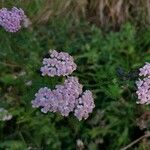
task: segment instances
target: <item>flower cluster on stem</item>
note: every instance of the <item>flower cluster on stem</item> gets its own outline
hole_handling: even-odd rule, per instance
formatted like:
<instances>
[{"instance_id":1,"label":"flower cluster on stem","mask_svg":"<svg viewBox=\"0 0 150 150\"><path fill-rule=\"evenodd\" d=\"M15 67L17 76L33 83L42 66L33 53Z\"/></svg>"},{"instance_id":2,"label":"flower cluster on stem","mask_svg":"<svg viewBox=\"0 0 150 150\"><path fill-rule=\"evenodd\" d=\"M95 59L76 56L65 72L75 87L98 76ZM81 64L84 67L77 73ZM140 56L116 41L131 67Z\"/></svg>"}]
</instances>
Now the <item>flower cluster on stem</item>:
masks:
<instances>
[{"instance_id":1,"label":"flower cluster on stem","mask_svg":"<svg viewBox=\"0 0 150 150\"><path fill-rule=\"evenodd\" d=\"M138 81L136 81L137 89L136 93L137 93L138 98L138 102L136 103L141 104L150 104L150 63L146 63L143 67L139 69L140 73L139 74L140 77Z\"/></svg>"},{"instance_id":2,"label":"flower cluster on stem","mask_svg":"<svg viewBox=\"0 0 150 150\"><path fill-rule=\"evenodd\" d=\"M76 65L74 62L73 58L69 54L64 52L60 52L60 53L55 50L51 50L48 55L48 58L44 58L43 61L43 65L45 65L41 67L41 71L43 76L47 75L52 77L53 76L66 76L66 78L63 84L54 86L56 88L52 90L47 87L41 88L39 90L35 95L35 99L33 100L32 101L32 106L38 108L40 108L43 113L52 112L57 112L61 114L63 116L68 116L70 112L73 112L74 114L78 119L78 120L87 119L89 115L89 113L92 113L93 109L95 106L93 97L92 92L88 90L84 91L83 92L83 87L79 82L78 78L73 76L67 76L70 75L75 69L76 71Z\"/></svg>"},{"instance_id":3,"label":"flower cluster on stem","mask_svg":"<svg viewBox=\"0 0 150 150\"><path fill-rule=\"evenodd\" d=\"M27 18L23 10L20 8L13 7L11 10L9 10L6 8L4 8L0 9L0 26L1 26L8 32L15 32L19 31L25 22L27 22L28 19Z\"/></svg>"}]
</instances>

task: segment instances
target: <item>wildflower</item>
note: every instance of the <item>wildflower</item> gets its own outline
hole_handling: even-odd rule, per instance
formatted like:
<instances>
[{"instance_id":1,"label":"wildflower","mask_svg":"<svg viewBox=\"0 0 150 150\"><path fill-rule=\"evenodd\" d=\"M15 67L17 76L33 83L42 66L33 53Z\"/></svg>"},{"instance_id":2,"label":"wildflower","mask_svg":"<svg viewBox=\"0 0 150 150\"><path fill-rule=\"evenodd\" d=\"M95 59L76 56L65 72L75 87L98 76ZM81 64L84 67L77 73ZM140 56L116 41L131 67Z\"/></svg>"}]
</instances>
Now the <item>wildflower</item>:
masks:
<instances>
[{"instance_id":1,"label":"wildflower","mask_svg":"<svg viewBox=\"0 0 150 150\"><path fill-rule=\"evenodd\" d=\"M150 104L150 78L149 77L145 77L145 78L141 80L140 78L136 83L138 89L136 93L137 93L139 101L136 103L141 104Z\"/></svg>"},{"instance_id":2,"label":"wildflower","mask_svg":"<svg viewBox=\"0 0 150 150\"><path fill-rule=\"evenodd\" d=\"M63 86L59 85L56 86L56 93L59 95L57 96L59 103L58 102L59 106L58 104L58 110L61 114L63 116L68 116L70 112L72 112L74 110L75 106L76 100L82 92L82 86L83 85L79 84L78 79L77 77L68 77L65 81Z\"/></svg>"},{"instance_id":3,"label":"wildflower","mask_svg":"<svg viewBox=\"0 0 150 150\"><path fill-rule=\"evenodd\" d=\"M82 91L83 87L79 82L77 77L69 76L68 75L72 73L76 68L76 64L75 64L73 59L69 54L64 52L60 52L60 53L55 50L51 50L47 56L43 59L43 65L40 70L41 70L43 76L47 75L52 77L53 76L67 76L67 77L62 85L56 85L54 90L52 90L46 87L39 89L39 90L35 95L35 99L30 103L32 103L32 107L41 108L42 113L53 112L57 112L61 114L63 116L68 116L70 112L74 112L74 115L80 120L89 118L88 117L90 112L91 113L92 112L94 107L95 107L93 98L92 93L92 92L88 90L84 92Z\"/></svg>"},{"instance_id":4,"label":"wildflower","mask_svg":"<svg viewBox=\"0 0 150 150\"><path fill-rule=\"evenodd\" d=\"M94 103L92 93L88 90L84 92L82 90L82 86L83 85L79 84L78 79L77 77L68 77L64 82L64 84L60 85L56 85L55 89L54 90L50 90L50 89L46 87L42 88L35 94L36 98L32 101L32 106L34 107L41 108L41 111L45 113L50 112L58 112L63 116L68 116L70 112L74 112L74 115L80 120L82 120L82 118L87 119L89 115L92 111L95 106Z\"/></svg>"},{"instance_id":5,"label":"wildflower","mask_svg":"<svg viewBox=\"0 0 150 150\"><path fill-rule=\"evenodd\" d=\"M86 91L82 93L82 96L78 98L74 112L74 114L79 120L79 121L83 119L83 118L86 119L89 117L89 112L90 114L93 110L93 109L95 106L92 94L92 92L88 90L86 90Z\"/></svg>"},{"instance_id":6,"label":"wildflower","mask_svg":"<svg viewBox=\"0 0 150 150\"><path fill-rule=\"evenodd\" d=\"M43 108L40 110L45 113L50 112L57 112L61 113L62 116L68 116L70 112L74 110L76 98L80 97L79 96L82 92L82 85L80 84L79 83L77 78L75 77L68 77L65 81L63 85L56 85L56 89L52 90L48 89L47 87L43 88L40 89L37 94L34 95L36 96L35 100L32 101L32 106L35 107L39 107Z\"/></svg>"},{"instance_id":7,"label":"wildflower","mask_svg":"<svg viewBox=\"0 0 150 150\"><path fill-rule=\"evenodd\" d=\"M140 71L139 76L145 76L143 77L147 76L150 76L150 63L146 63L143 67L139 69Z\"/></svg>"},{"instance_id":8,"label":"wildflower","mask_svg":"<svg viewBox=\"0 0 150 150\"><path fill-rule=\"evenodd\" d=\"M58 102L55 95L54 94L51 90L46 87L39 89L38 93L35 94L36 97L35 100L32 101L32 107L38 107L36 108L40 107L42 112L47 113L48 111L52 112L56 112L58 107Z\"/></svg>"},{"instance_id":9,"label":"wildflower","mask_svg":"<svg viewBox=\"0 0 150 150\"><path fill-rule=\"evenodd\" d=\"M4 8L0 9L0 26L2 26L6 31L11 32L16 32L20 30L22 25L27 18L25 14L24 15L24 11L20 8L19 9L15 7L14 6L11 10L7 10L7 8Z\"/></svg>"},{"instance_id":10,"label":"wildflower","mask_svg":"<svg viewBox=\"0 0 150 150\"><path fill-rule=\"evenodd\" d=\"M137 89L136 93L137 93L139 101L136 103L141 104L150 104L150 63L146 63L143 67L139 69L140 71L139 76L143 76L143 78L141 77L137 82L136 80Z\"/></svg>"},{"instance_id":11,"label":"wildflower","mask_svg":"<svg viewBox=\"0 0 150 150\"><path fill-rule=\"evenodd\" d=\"M64 52L60 52L60 53L55 50L51 50L49 53L49 58L44 58L43 61L43 67L41 67L41 71L43 76L47 75L52 77L55 76L66 76L70 74L75 70L76 70L76 63L75 65L73 57L69 55L70 54Z\"/></svg>"},{"instance_id":12,"label":"wildflower","mask_svg":"<svg viewBox=\"0 0 150 150\"><path fill-rule=\"evenodd\" d=\"M6 121L11 120L12 116L13 115L9 114L7 110L3 108L0 108L0 121Z\"/></svg>"}]
</instances>

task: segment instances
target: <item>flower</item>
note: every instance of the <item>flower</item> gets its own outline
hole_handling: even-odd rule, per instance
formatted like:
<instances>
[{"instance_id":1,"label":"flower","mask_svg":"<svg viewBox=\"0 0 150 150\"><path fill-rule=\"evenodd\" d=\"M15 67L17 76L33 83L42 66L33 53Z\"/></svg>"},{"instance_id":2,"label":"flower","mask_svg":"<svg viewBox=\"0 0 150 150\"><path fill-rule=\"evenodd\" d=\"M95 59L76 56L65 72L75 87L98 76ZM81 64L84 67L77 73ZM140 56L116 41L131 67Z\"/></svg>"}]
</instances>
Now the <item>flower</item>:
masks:
<instances>
[{"instance_id":1,"label":"flower","mask_svg":"<svg viewBox=\"0 0 150 150\"><path fill-rule=\"evenodd\" d=\"M52 112L56 112L58 107L58 103L57 102L56 97L52 91L46 87L42 88L40 88L38 92L38 93L35 94L36 98L32 101L32 107L38 107L36 108L40 107L42 112L47 113L48 111Z\"/></svg>"},{"instance_id":2,"label":"flower","mask_svg":"<svg viewBox=\"0 0 150 150\"><path fill-rule=\"evenodd\" d=\"M140 77L138 81L136 81L137 89L136 93L138 97L138 100L140 100L136 103L141 104L150 104L150 63L146 63L143 67L139 69L140 71L139 75Z\"/></svg>"},{"instance_id":3,"label":"flower","mask_svg":"<svg viewBox=\"0 0 150 150\"><path fill-rule=\"evenodd\" d=\"M7 110L3 108L0 108L0 121L6 121L11 120L12 116L13 115L9 114Z\"/></svg>"},{"instance_id":4,"label":"flower","mask_svg":"<svg viewBox=\"0 0 150 150\"><path fill-rule=\"evenodd\" d=\"M70 112L74 110L76 98L80 97L79 96L82 92L82 85L80 84L79 83L77 78L75 77L68 77L65 81L63 85L56 85L55 89L53 90L51 90L46 87L40 89L35 95L36 96L35 100L32 101L32 106L35 107L41 107L41 111L45 113L50 112L57 112L61 113L62 116L68 116Z\"/></svg>"},{"instance_id":5,"label":"flower","mask_svg":"<svg viewBox=\"0 0 150 150\"><path fill-rule=\"evenodd\" d=\"M150 63L147 63L146 61L146 63L143 67L139 69L140 71L139 76L145 76L143 77L147 76L150 76Z\"/></svg>"},{"instance_id":6,"label":"flower","mask_svg":"<svg viewBox=\"0 0 150 150\"><path fill-rule=\"evenodd\" d=\"M11 32L16 32L20 30L22 25L24 21L25 20L27 19L26 15L25 15L23 10L20 7L19 9L15 7L14 6L11 10L7 10L7 8L4 8L0 9L0 26L2 26L6 31Z\"/></svg>"},{"instance_id":7,"label":"flower","mask_svg":"<svg viewBox=\"0 0 150 150\"><path fill-rule=\"evenodd\" d=\"M89 115L93 110L94 106L95 108L92 92L88 90L87 89L84 93L83 91L83 87L79 82L78 78L73 76L68 76L70 74L75 70L77 66L74 62L73 57L71 57L68 53L62 52L58 52L55 50L51 50L47 56L43 59L43 65L40 70L41 70L43 76L47 75L52 77L55 76L67 76L65 80L63 84L59 85L56 85L54 90L52 90L46 87L42 88L40 88L38 92L35 95L35 99L31 101L33 107L41 108L42 113L53 112L57 112L61 114L63 116L68 116L70 112L73 112L75 116L79 119L79 121L83 119L87 119Z\"/></svg>"},{"instance_id":8,"label":"flower","mask_svg":"<svg viewBox=\"0 0 150 150\"><path fill-rule=\"evenodd\" d=\"M74 112L74 115L80 120L89 118L88 117L90 112L91 113L92 112L94 107L95 107L93 98L92 93L91 91L87 90L84 93L82 90L83 86L78 82L78 78L77 77L73 77L71 76L66 79L62 85L56 85L55 89L54 90L50 90L50 89L46 87L39 89L38 93L35 94L36 98L32 101L32 106L34 107L41 108L41 111L45 113L50 112L57 112L61 114L63 116L68 116L70 112Z\"/></svg>"},{"instance_id":9,"label":"flower","mask_svg":"<svg viewBox=\"0 0 150 150\"><path fill-rule=\"evenodd\" d=\"M83 118L86 119L89 117L89 112L90 114L93 110L93 109L95 106L93 98L92 92L88 90L87 90L81 94L83 95L79 97L76 102L76 106L74 111L74 115L79 119L79 121L83 119Z\"/></svg>"},{"instance_id":10,"label":"flower","mask_svg":"<svg viewBox=\"0 0 150 150\"><path fill-rule=\"evenodd\" d=\"M76 63L75 65L73 57L68 54L69 53L64 52L60 52L60 53L55 50L51 50L49 53L49 57L48 58L44 58L43 61L43 65L40 70L41 70L42 74L42 76L43 76L47 75L52 77L55 76L66 76L70 74L75 70L76 70Z\"/></svg>"},{"instance_id":11,"label":"flower","mask_svg":"<svg viewBox=\"0 0 150 150\"><path fill-rule=\"evenodd\" d=\"M150 78L149 77L145 77L145 78L141 80L140 78L136 83L138 90L136 92L138 96L139 101L136 103L141 104L150 104Z\"/></svg>"},{"instance_id":12,"label":"flower","mask_svg":"<svg viewBox=\"0 0 150 150\"><path fill-rule=\"evenodd\" d=\"M62 116L68 116L70 112L72 112L74 110L75 106L76 100L82 92L82 87L83 87L80 83L79 85L78 78L76 77L68 77L65 81L62 87L62 85L57 85L56 88L56 93L60 96L57 96L59 103L58 107L58 111L60 112Z\"/></svg>"}]
</instances>

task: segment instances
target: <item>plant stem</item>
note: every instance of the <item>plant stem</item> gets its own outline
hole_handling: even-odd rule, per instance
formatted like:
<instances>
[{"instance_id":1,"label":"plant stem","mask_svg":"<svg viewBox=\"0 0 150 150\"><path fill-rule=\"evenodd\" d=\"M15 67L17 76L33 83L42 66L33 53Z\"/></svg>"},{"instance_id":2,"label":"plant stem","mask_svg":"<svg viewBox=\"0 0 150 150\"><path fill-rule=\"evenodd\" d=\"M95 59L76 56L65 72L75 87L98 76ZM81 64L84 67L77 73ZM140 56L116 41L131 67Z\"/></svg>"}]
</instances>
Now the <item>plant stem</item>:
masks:
<instances>
[{"instance_id":1,"label":"plant stem","mask_svg":"<svg viewBox=\"0 0 150 150\"><path fill-rule=\"evenodd\" d=\"M139 142L141 140L145 138L150 137L150 132L147 133L134 141L130 143L130 144L120 150L126 150L131 147L135 144Z\"/></svg>"}]
</instances>

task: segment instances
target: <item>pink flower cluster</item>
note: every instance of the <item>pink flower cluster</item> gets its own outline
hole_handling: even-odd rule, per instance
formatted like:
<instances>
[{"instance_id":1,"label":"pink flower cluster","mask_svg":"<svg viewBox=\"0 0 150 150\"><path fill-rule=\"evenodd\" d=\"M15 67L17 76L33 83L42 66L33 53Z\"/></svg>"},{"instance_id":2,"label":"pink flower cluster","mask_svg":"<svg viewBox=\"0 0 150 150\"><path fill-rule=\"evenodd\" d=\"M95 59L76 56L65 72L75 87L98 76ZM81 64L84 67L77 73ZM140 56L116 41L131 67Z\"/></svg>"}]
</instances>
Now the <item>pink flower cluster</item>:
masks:
<instances>
[{"instance_id":1,"label":"pink flower cluster","mask_svg":"<svg viewBox=\"0 0 150 150\"><path fill-rule=\"evenodd\" d=\"M84 119L88 119L89 113L92 113L93 109L95 106L93 96L91 91L87 90L83 92L83 87L79 82L78 78L76 77L71 76L67 76L63 84L61 85L56 85L54 90L52 90L46 87L39 89L39 91L35 94L35 98L32 102L32 106L37 108L41 108L41 111L45 113L50 112L57 112L61 114L63 116L68 116L70 112L73 112L76 117L80 120ZM54 50L49 53L50 58L44 58L43 63L45 66L41 68L42 74L43 75L53 76L56 75L58 76L63 75L63 76L71 74L76 68L76 64L74 62L72 57L67 53L62 52L58 53L58 52ZM53 73L52 69L54 68L56 69Z\"/></svg>"},{"instance_id":2,"label":"pink flower cluster","mask_svg":"<svg viewBox=\"0 0 150 150\"><path fill-rule=\"evenodd\" d=\"M62 85L56 85L55 89L53 90L48 89L47 87L43 88L41 88L35 96L37 96L36 97L34 101L32 101L33 106L36 107L42 107L41 111L45 113L49 112L47 111L54 112L59 112L63 115L61 116L68 116L69 112L73 111L73 110L75 106L75 100L82 92L82 85L80 84L79 83L77 78L75 77L68 77L64 82L64 84Z\"/></svg>"},{"instance_id":3,"label":"pink flower cluster","mask_svg":"<svg viewBox=\"0 0 150 150\"><path fill-rule=\"evenodd\" d=\"M150 76L150 63L147 63L147 61L143 67L139 69L140 71L139 75L142 76L147 77L145 76Z\"/></svg>"},{"instance_id":4,"label":"pink flower cluster","mask_svg":"<svg viewBox=\"0 0 150 150\"><path fill-rule=\"evenodd\" d=\"M87 119L89 117L89 113L92 113L93 109L95 106L93 98L92 92L88 90L86 90L86 91L82 93L82 94L77 100L76 98L76 103L75 107L74 114L79 120L82 120L82 118Z\"/></svg>"},{"instance_id":5,"label":"pink flower cluster","mask_svg":"<svg viewBox=\"0 0 150 150\"><path fill-rule=\"evenodd\" d=\"M47 75L52 77L55 76L62 76L60 75L65 76L71 74L75 69L76 71L76 63L75 65L73 57L69 55L70 54L64 52L60 52L60 53L55 50L51 50L50 52L49 50L49 58L44 58L43 61L43 67L41 67L41 71L43 76Z\"/></svg>"},{"instance_id":6,"label":"pink flower cluster","mask_svg":"<svg viewBox=\"0 0 150 150\"><path fill-rule=\"evenodd\" d=\"M24 12L21 8L19 9L15 7L14 6L11 10L7 10L7 8L4 8L0 9L0 26L2 26L6 31L11 32L16 32L20 30L23 23L27 18L24 13Z\"/></svg>"},{"instance_id":7,"label":"pink flower cluster","mask_svg":"<svg viewBox=\"0 0 150 150\"><path fill-rule=\"evenodd\" d=\"M70 112L74 112L74 115L80 120L82 120L82 118L86 119L92 111L95 106L92 94L89 90L87 90L84 92L83 93L82 88L83 86L78 82L78 78L76 77L70 76L72 77L67 77L63 84L61 85L56 85L55 89L54 90L50 90L50 89L46 87L39 89L38 93L35 94L36 98L32 101L32 106L34 107L41 108L41 111L45 113L50 112L58 112L63 116L68 116Z\"/></svg>"},{"instance_id":8,"label":"pink flower cluster","mask_svg":"<svg viewBox=\"0 0 150 150\"><path fill-rule=\"evenodd\" d=\"M137 88L137 92L136 92L138 96L139 101L136 103L141 104L150 104L150 63L146 63L143 67L139 69L140 71L139 76L144 77L140 79L136 82Z\"/></svg>"}]
</instances>

